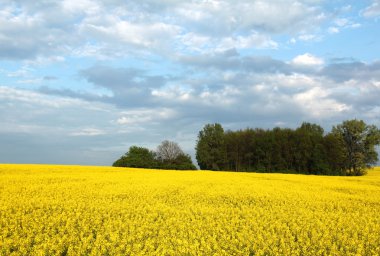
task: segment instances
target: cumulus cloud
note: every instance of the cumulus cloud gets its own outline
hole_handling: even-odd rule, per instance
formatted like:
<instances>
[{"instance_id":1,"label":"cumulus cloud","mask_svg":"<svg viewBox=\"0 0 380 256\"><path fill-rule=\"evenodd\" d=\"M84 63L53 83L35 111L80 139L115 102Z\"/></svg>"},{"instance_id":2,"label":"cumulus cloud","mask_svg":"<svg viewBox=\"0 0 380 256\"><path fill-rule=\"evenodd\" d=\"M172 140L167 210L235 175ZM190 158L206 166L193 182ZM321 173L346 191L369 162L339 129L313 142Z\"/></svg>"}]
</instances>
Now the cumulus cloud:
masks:
<instances>
[{"instance_id":1,"label":"cumulus cloud","mask_svg":"<svg viewBox=\"0 0 380 256\"><path fill-rule=\"evenodd\" d=\"M306 54L299 55L294 58L291 62L292 64L300 66L321 66L325 63L324 62L321 58L316 57L309 53L304 53Z\"/></svg>"}]
</instances>

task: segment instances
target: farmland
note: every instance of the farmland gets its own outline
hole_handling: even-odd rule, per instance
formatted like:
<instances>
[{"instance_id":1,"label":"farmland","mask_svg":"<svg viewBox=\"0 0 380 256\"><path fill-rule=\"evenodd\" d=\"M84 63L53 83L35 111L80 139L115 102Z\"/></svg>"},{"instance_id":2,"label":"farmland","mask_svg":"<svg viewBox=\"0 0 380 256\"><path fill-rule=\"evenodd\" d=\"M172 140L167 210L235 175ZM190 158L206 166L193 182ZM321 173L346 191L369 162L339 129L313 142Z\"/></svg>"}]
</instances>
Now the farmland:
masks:
<instances>
[{"instance_id":1,"label":"farmland","mask_svg":"<svg viewBox=\"0 0 380 256\"><path fill-rule=\"evenodd\" d=\"M380 255L380 168L371 169L367 176L353 177L341 177L302 175L242 173L202 171L176 171L99 167L36 165L5 165L0 165L0 255L193 255Z\"/></svg>"}]
</instances>

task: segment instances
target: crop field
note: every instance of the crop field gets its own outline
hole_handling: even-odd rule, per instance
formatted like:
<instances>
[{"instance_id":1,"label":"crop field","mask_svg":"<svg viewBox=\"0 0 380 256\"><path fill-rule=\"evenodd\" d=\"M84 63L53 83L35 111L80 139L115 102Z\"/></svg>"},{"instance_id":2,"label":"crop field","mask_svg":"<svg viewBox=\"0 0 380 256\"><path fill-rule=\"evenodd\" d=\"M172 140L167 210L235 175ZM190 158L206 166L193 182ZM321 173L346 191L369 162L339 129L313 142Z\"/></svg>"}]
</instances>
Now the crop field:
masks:
<instances>
[{"instance_id":1,"label":"crop field","mask_svg":"<svg viewBox=\"0 0 380 256\"><path fill-rule=\"evenodd\" d=\"M41 165L0 165L0 255L380 255L380 167L370 171L368 175L360 177L337 177L276 174L236 173L200 171L171 171L121 168Z\"/></svg>"}]
</instances>

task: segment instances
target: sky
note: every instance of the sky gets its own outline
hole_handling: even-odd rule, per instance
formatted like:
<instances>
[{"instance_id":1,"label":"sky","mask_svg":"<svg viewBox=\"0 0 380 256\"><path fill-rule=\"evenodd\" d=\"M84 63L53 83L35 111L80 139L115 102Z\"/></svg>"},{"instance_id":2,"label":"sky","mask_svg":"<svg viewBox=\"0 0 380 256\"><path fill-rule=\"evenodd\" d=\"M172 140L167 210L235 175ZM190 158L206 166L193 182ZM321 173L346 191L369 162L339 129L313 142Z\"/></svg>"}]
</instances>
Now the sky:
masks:
<instances>
[{"instance_id":1,"label":"sky","mask_svg":"<svg viewBox=\"0 0 380 256\"><path fill-rule=\"evenodd\" d=\"M295 0L141 0L137 1L111 0L0 0L0 163L24 163L110 165L133 145L143 146L153 150L164 140L176 141L185 152L193 156L198 132L208 123L221 123L224 129L265 128L281 127L296 128L303 122L317 123L327 131L343 121L356 118L380 127L380 0Z\"/></svg>"}]
</instances>

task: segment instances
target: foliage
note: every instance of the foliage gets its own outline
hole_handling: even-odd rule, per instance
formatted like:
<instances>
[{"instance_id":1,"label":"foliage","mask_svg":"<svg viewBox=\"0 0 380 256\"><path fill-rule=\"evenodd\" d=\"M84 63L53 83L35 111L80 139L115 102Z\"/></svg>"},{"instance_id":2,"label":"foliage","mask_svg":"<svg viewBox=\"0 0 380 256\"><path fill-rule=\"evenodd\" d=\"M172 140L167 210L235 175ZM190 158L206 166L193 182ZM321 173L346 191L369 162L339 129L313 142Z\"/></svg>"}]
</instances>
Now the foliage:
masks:
<instances>
[{"instance_id":1,"label":"foliage","mask_svg":"<svg viewBox=\"0 0 380 256\"><path fill-rule=\"evenodd\" d=\"M201 169L220 170L223 166L225 162L225 152L224 131L221 125L217 123L213 124L208 124L204 127L202 131L200 131L198 135L198 139L196 145L196 158L199 165Z\"/></svg>"},{"instance_id":2,"label":"foliage","mask_svg":"<svg viewBox=\"0 0 380 256\"><path fill-rule=\"evenodd\" d=\"M191 157L183 152L177 143L169 141L164 141L157 147L157 152L151 151L146 148L134 146L130 147L129 151L112 164L115 167L130 167L141 168L162 169L185 170L196 170L196 168L192 162Z\"/></svg>"},{"instance_id":3,"label":"foliage","mask_svg":"<svg viewBox=\"0 0 380 256\"><path fill-rule=\"evenodd\" d=\"M365 169L376 163L378 158L375 148L380 142L379 130L374 126L366 125L363 121L351 120L334 127L331 132L325 135L323 128L317 124L305 123L295 130L277 127L271 130L255 129L248 128L244 130L224 132L220 124L206 125L199 134L196 149L197 160L201 169L241 171L298 173L321 175L362 175Z\"/></svg>"},{"instance_id":4,"label":"foliage","mask_svg":"<svg viewBox=\"0 0 380 256\"><path fill-rule=\"evenodd\" d=\"M200 171L181 172L123 168L37 165L0 165L0 255L196 255L380 255L380 224L378 214L380 210L380 168L370 171L368 175L354 178L298 175L215 172Z\"/></svg>"}]
</instances>

